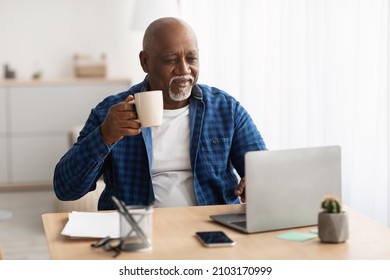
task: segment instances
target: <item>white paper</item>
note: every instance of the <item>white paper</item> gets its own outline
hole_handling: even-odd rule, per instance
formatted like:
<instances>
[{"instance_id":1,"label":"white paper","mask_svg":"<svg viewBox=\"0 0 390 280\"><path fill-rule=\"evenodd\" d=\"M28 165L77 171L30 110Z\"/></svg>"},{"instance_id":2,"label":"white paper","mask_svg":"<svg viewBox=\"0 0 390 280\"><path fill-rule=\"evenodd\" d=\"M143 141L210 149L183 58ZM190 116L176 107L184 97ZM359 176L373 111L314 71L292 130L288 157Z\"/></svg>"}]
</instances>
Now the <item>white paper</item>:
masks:
<instances>
[{"instance_id":1,"label":"white paper","mask_svg":"<svg viewBox=\"0 0 390 280\"><path fill-rule=\"evenodd\" d=\"M120 230L119 213L115 211L116 212L80 212L74 211L69 213L69 217L68 221L60 234L64 235L69 236L73 238L103 238L109 236L112 238L117 238L120 236L119 232Z\"/></svg>"}]
</instances>

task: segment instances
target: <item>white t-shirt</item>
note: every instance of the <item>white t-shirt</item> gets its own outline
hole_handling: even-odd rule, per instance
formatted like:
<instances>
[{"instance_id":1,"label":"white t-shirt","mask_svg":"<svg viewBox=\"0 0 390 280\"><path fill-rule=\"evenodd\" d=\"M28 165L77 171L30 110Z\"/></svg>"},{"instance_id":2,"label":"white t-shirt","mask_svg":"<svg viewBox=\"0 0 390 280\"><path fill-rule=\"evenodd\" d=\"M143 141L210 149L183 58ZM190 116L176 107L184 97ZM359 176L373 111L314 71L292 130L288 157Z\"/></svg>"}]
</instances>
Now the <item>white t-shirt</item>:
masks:
<instances>
[{"instance_id":1,"label":"white t-shirt","mask_svg":"<svg viewBox=\"0 0 390 280\"><path fill-rule=\"evenodd\" d=\"M162 125L152 128L153 153L152 158L152 181L156 200L155 207L169 207L197 205L194 193L193 176L190 160L190 153L189 106L175 110L164 110L163 120Z\"/></svg>"}]
</instances>

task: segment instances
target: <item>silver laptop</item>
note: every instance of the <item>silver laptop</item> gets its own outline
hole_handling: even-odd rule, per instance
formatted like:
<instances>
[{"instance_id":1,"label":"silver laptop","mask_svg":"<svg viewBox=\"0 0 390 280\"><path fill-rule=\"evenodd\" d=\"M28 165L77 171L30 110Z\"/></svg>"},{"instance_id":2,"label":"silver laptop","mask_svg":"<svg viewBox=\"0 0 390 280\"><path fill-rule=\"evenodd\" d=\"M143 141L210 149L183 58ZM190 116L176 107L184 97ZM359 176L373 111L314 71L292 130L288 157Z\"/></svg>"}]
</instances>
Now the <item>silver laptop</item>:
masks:
<instances>
[{"instance_id":1,"label":"silver laptop","mask_svg":"<svg viewBox=\"0 0 390 280\"><path fill-rule=\"evenodd\" d=\"M210 218L229 227L248 233L260 232L307 226L316 225L321 202L326 195L337 195L341 200L341 148L337 146L327 146L323 147L316 147L270 151L260 151L248 152L245 157L246 199L246 212L241 214L212 215Z\"/></svg>"}]
</instances>

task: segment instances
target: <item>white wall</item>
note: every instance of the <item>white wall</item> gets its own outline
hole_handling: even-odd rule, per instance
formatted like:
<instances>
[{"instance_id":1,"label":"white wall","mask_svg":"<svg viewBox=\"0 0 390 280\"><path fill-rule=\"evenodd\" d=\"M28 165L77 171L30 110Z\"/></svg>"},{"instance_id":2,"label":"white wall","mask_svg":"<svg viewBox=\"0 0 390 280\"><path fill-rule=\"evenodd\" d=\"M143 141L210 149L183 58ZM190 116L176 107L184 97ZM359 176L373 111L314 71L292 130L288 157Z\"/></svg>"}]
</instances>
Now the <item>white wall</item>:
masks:
<instances>
[{"instance_id":1,"label":"white wall","mask_svg":"<svg viewBox=\"0 0 390 280\"><path fill-rule=\"evenodd\" d=\"M15 70L18 79L30 79L36 64L42 68L44 79L68 78L73 76L72 58L75 53L86 53L98 57L103 51L107 55L108 77L128 77L135 82L142 79L144 75L139 65L138 56L141 47L142 31L136 32L131 30L132 17L135 4L134 0L4 0L0 0L0 73L3 78L3 65L7 63Z\"/></svg>"}]
</instances>

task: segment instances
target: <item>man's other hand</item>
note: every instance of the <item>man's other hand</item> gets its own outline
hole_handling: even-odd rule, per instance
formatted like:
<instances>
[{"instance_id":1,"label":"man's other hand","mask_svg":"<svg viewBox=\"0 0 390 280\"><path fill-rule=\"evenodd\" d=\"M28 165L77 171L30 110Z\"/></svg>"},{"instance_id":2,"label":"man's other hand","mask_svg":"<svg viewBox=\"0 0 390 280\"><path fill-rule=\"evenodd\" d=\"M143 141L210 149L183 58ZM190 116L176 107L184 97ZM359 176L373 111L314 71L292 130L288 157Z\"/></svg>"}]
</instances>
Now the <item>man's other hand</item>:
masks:
<instances>
[{"instance_id":1,"label":"man's other hand","mask_svg":"<svg viewBox=\"0 0 390 280\"><path fill-rule=\"evenodd\" d=\"M245 203L245 178L242 178L240 181L240 182L237 186L235 190L235 194L239 196L241 200L242 203Z\"/></svg>"}]
</instances>

